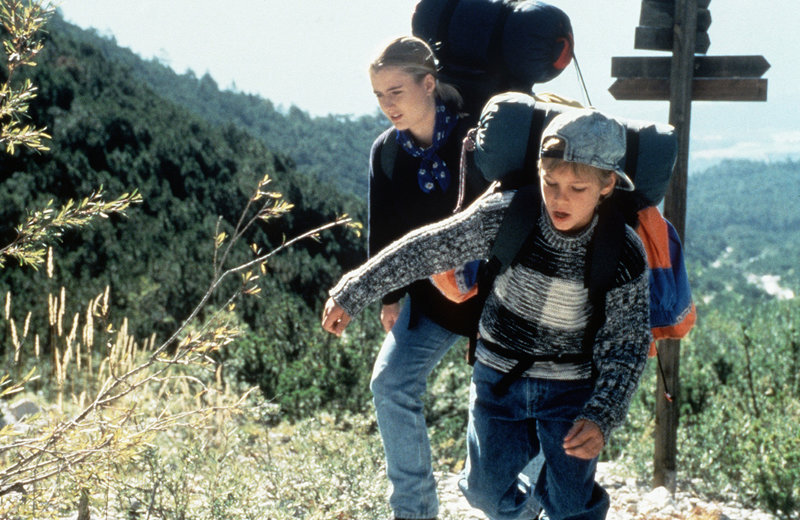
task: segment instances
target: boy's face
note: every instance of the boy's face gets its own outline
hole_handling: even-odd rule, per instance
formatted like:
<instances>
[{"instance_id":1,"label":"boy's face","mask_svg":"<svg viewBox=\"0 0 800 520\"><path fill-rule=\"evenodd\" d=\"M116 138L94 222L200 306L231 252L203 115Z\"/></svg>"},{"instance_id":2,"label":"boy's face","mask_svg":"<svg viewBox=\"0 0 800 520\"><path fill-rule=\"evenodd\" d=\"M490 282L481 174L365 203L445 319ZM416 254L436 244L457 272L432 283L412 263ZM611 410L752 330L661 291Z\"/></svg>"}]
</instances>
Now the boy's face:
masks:
<instances>
[{"instance_id":1,"label":"boy's face","mask_svg":"<svg viewBox=\"0 0 800 520\"><path fill-rule=\"evenodd\" d=\"M614 188L614 181L603 187L598 176L592 175L577 175L573 167L568 163L563 163L558 167L552 170L542 170L540 174L541 188L544 203L550 218L556 229L562 232L575 232L584 228L591 222L596 208L600 202L601 198L609 194Z\"/></svg>"}]
</instances>

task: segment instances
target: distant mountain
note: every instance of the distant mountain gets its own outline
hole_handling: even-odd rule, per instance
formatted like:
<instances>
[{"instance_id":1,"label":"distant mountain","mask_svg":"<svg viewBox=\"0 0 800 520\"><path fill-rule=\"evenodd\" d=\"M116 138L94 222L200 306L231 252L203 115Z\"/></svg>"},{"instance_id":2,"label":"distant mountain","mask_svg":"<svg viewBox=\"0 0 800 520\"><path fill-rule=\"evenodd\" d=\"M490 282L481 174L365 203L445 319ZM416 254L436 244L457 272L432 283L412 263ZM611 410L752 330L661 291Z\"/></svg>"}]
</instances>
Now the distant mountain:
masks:
<instances>
[{"instance_id":1,"label":"distant mountain","mask_svg":"<svg viewBox=\"0 0 800 520\"><path fill-rule=\"evenodd\" d=\"M43 207L50 198L61 203L86 196L102 185L110 198L139 188L145 202L130 209L128 218L113 218L93 224L89 229L68 233L57 251L56 281L50 281L42 274L9 266L0 272L0 291L44 300L62 284L70 289L70 300L84 303L110 285L117 316L128 316L140 337L172 329L200 299L211 281L215 229L231 232L257 183L266 174L274 180L271 189L282 193L296 206L288 216L256 227L235 252L233 261L250 258L247 241L255 242L267 250L288 238L347 213L363 221L364 199L354 196L343 183L324 183L310 170L299 170L286 153L239 125L223 121L213 124L155 90L133 67L137 59L121 50L113 52L113 44L55 18L48 24L44 49L30 75L39 92L29 111L37 125L45 125L52 136L51 151L41 154L22 151L13 156L0 154L0 238L6 244L15 236L13 227L23 220L26 210ZM338 229L320 242L310 240L273 259L265 288L279 301L297 300L311 308L319 304L337 272L363 258L363 239ZM224 97L214 87L195 94L219 113L234 110L221 103L234 99L244 104L246 96ZM243 319L256 328L270 320L262 301L239 307ZM286 130L289 141L295 120L275 113L277 127ZM342 123L339 138L349 147L347 127L358 133L360 122ZM190 82L174 75L174 85L163 89L183 92ZM320 166L334 160L319 158ZM259 106L268 107L268 103L253 99ZM207 83L194 81L197 90ZM141 63L136 70L148 69Z\"/></svg>"},{"instance_id":2,"label":"distant mountain","mask_svg":"<svg viewBox=\"0 0 800 520\"><path fill-rule=\"evenodd\" d=\"M800 294L800 271L797 266L800 250L800 162L790 160L768 163L755 161L727 160L689 178L687 200L686 257L694 268L693 284L697 297L707 300L732 297L739 299L756 298L784 298Z\"/></svg>"},{"instance_id":3,"label":"distant mountain","mask_svg":"<svg viewBox=\"0 0 800 520\"><path fill-rule=\"evenodd\" d=\"M9 241L27 209L43 206L47 200L83 197L102 184L111 197L138 187L146 202L130 210L128 219L113 218L78 233L69 233L58 251L57 283L40 274L9 267L0 272L0 290L40 299L57 290L54 284L69 286L76 301L86 301L109 285L120 314L128 317L142 335L169 330L198 300L210 280L214 230L219 217L222 229L231 229L257 180L267 173L275 179L273 186L297 206L288 216L261 227L247 239L267 247L347 212L364 221L365 209L366 154L372 139L385 126L381 118L312 118L295 107L282 115L271 103L256 96L220 91L209 76L178 75L157 62L145 62L108 40L54 18L50 24L44 50L31 76L40 93L30 112L36 123L46 125L53 137L50 153L0 155L0 240ZM800 163L791 161L772 163L727 161L689 177L686 253L698 302L771 298L800 293L800 274L794 264L800 255ZM270 262L265 285L270 297L238 308L244 321L258 330L275 317L264 310L268 301L297 302L313 314L338 273L364 259L363 239L338 230L319 242L308 241ZM235 259L250 258L244 243Z\"/></svg>"},{"instance_id":4,"label":"distant mountain","mask_svg":"<svg viewBox=\"0 0 800 520\"><path fill-rule=\"evenodd\" d=\"M94 30L84 30L57 18L52 24L53 29L66 34L101 52L104 58L128 69L133 77L144 82L161 97L187 109L214 125L233 124L260 139L270 148L291 159L291 165L298 170L309 174L322 184L350 192L360 197L366 197L369 150L373 140L389 125L384 115L352 117L340 116L313 117L293 105L285 114L276 109L272 102L255 95L221 90L212 77L206 74L199 78L190 72L180 75L167 66L155 60L145 61L128 49L119 47L113 39L99 36Z\"/></svg>"}]
</instances>

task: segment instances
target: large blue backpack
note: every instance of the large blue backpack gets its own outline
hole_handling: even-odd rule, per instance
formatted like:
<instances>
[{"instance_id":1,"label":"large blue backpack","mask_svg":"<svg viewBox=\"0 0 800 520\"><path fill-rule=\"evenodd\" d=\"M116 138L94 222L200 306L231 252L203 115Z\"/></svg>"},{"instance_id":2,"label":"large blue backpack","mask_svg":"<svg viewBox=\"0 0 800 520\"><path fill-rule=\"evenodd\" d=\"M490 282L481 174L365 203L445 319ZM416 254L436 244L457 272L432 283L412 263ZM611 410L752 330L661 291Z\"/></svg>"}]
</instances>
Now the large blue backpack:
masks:
<instances>
[{"instance_id":1,"label":"large blue backpack","mask_svg":"<svg viewBox=\"0 0 800 520\"><path fill-rule=\"evenodd\" d=\"M569 17L561 9L543 2L527 0L420 0L412 17L412 31L414 35L428 42L437 57L440 67L439 75L442 80L456 86L464 98L466 112L477 115L491 96L509 90L531 91L534 84L547 82L561 73L573 58L574 41Z\"/></svg>"},{"instance_id":2,"label":"large blue backpack","mask_svg":"<svg viewBox=\"0 0 800 520\"><path fill-rule=\"evenodd\" d=\"M570 19L561 9L545 3L532 0L511 2L504 0L420 0L412 17L412 33L429 44L437 57L439 79L455 86L463 97L464 105L463 110L475 121L487 101L494 95L511 90L530 92L535 84L550 81L560 74L573 58L574 44ZM388 132L381 150L381 170L392 179L394 162L398 150L393 134Z\"/></svg>"},{"instance_id":3,"label":"large blue backpack","mask_svg":"<svg viewBox=\"0 0 800 520\"><path fill-rule=\"evenodd\" d=\"M650 282L650 325L655 339L684 337L694 325L695 311L679 240L668 222L662 218L656 207L664 198L677 155L677 140L670 125L617 118L626 129L626 150L624 170L637 186L633 192L618 191L609 201L603 204L594 237L590 245L585 283L594 310L584 335L582 359L590 360L594 338L605 321L605 294L612 287L627 224L636 228L647 250ZM474 161L486 179L517 189L502 224L488 261L479 278L477 298L485 300L495 278L516 261L519 252L536 228L537 217L542 203L538 185L538 151L542 132L552 118L575 107L561 102L555 103L538 100L533 96L510 91L491 98L485 106L473 137ZM550 360L527 356L517 360L517 365L495 388L496 392L504 392L510 383L537 361ZM474 362L474 350L478 324L470 341L470 361Z\"/></svg>"},{"instance_id":4,"label":"large blue backpack","mask_svg":"<svg viewBox=\"0 0 800 520\"><path fill-rule=\"evenodd\" d=\"M570 19L561 9L543 2L528 0L511 1L489 0L420 0L412 17L412 31L414 35L426 41L434 51L439 65L438 78L456 87L464 100L463 110L471 124L476 121L484 105L493 95L510 90L532 91L534 84L547 82L559 75L573 58L574 43ZM460 303L474 296L478 263L472 262L462 267L432 277L432 281L450 300ZM392 180L399 147L392 132L387 132L379 150L380 164L372 166ZM486 181L474 167L465 169L468 178L462 185L486 187ZM459 169L459 165L449 165L452 170Z\"/></svg>"},{"instance_id":5,"label":"large blue backpack","mask_svg":"<svg viewBox=\"0 0 800 520\"><path fill-rule=\"evenodd\" d=\"M555 116L580 106L576 102L548 94L538 96L517 92L505 92L492 97L482 111L474 139L475 144L474 161L484 177L490 181L501 181L505 187L512 188L539 181L536 176L538 155L542 131ZM634 182L636 189L626 202L638 204L636 211L642 207L658 205L664 198L677 155L677 142L673 127L667 124L620 118L615 118L626 128L626 150L624 170Z\"/></svg>"}]
</instances>

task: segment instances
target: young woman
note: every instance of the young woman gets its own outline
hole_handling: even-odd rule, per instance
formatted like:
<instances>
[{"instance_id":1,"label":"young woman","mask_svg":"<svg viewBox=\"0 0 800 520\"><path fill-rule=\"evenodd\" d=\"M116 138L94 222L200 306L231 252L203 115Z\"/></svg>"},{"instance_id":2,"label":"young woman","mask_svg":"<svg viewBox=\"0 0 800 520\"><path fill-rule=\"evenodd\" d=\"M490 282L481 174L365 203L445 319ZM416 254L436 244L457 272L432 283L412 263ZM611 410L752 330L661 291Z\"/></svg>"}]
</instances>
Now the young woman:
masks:
<instances>
[{"instance_id":1,"label":"young woman","mask_svg":"<svg viewBox=\"0 0 800 520\"><path fill-rule=\"evenodd\" d=\"M626 228L615 271L615 285L605 293L605 321L587 345L583 337L593 312L585 284L589 245L598 227L598 207L616 188L633 189L632 181L617 166L625 153L625 131L621 124L595 110L576 110L557 115L543 131L539 170L542 210L537 216L538 231L530 236L517 262L495 279L480 318L480 333L471 385L467 464L459 485L470 503L495 520L523 518L533 496L552 519L578 518L590 520L604 519L609 506L607 493L594 481L596 461L612 430L623 422L643 369L650 343L648 278L643 247L634 230ZM481 198L462 213L413 231L344 277L332 290L323 315L323 328L340 335L353 315L379 294L429 274L488 256L514 192L497 192ZM542 452L545 463L534 487L518 477L525 466ZM496 391L521 358L536 360L502 392Z\"/></svg>"},{"instance_id":2,"label":"young woman","mask_svg":"<svg viewBox=\"0 0 800 520\"><path fill-rule=\"evenodd\" d=\"M424 41L414 37L402 37L391 42L369 67L370 81L381 109L393 126L376 139L372 147L370 165L368 245L370 257L411 230L451 215L458 202L461 141L476 119L459 112L461 100L456 89L437 80L437 65L432 51ZM422 279L382 296L381 322L387 334L374 365L371 384L379 429L385 450L388 477L392 484L390 504L397 519L434 519L438 512L438 501L431 463L430 445L423 413L423 400L428 375L461 335L469 334L470 324L464 317L470 314L470 301L458 305L445 298L429 280ZM477 174L469 176L465 198L470 201L485 189L485 182Z\"/></svg>"}]
</instances>

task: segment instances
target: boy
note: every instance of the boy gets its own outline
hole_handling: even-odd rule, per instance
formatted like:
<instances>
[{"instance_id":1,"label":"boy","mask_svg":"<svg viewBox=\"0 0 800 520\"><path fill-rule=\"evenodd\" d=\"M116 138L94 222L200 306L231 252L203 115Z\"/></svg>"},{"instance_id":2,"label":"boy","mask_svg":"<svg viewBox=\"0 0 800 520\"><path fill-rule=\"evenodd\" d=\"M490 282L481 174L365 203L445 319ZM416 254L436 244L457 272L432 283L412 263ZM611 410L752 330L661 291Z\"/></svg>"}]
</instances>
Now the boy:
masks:
<instances>
[{"instance_id":1,"label":"boy","mask_svg":"<svg viewBox=\"0 0 800 520\"><path fill-rule=\"evenodd\" d=\"M532 233L513 265L495 279L481 315L475 365L470 392L467 463L459 485L470 503L495 520L520 519L533 492L551 519L604 519L609 505L607 493L594 481L597 458L612 430L623 422L643 369L650 343L648 282L645 255L636 233L627 227L616 271L615 284L605 295L605 321L586 346L583 335L593 314L584 280L590 242L597 227L598 207L616 188L633 190L632 182L618 165L625 155L625 130L618 122L592 109L579 109L557 115L542 133L539 168L542 205L536 233ZM332 291L323 315L323 328L340 335L351 318L372 299L409 282L488 255L513 192L488 193L459 215L411 232L359 268L344 276ZM541 450L546 463L533 490L517 477L520 472ZM521 357L536 360L517 379L508 379Z\"/></svg>"}]
</instances>

